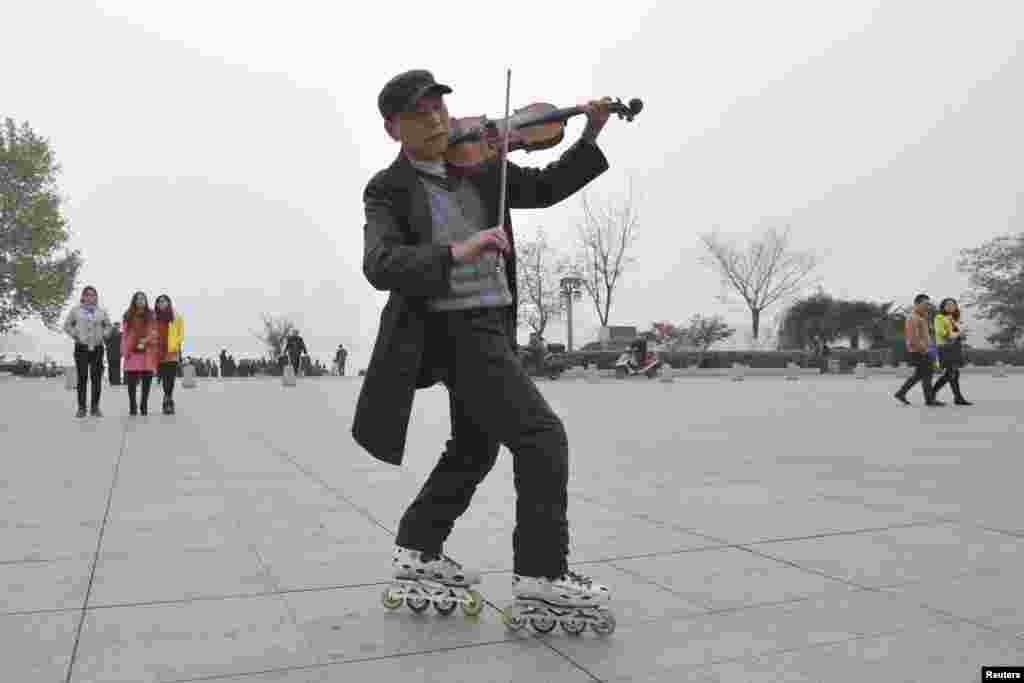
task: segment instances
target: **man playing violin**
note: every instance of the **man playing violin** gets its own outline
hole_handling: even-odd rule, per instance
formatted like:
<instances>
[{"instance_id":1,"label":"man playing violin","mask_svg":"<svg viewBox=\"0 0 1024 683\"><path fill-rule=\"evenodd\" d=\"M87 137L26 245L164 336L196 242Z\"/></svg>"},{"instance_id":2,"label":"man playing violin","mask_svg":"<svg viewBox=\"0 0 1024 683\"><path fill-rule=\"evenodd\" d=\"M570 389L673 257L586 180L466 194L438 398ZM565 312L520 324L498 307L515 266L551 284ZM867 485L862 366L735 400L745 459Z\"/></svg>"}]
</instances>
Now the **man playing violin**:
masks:
<instances>
[{"instance_id":1,"label":"man playing violin","mask_svg":"<svg viewBox=\"0 0 1024 683\"><path fill-rule=\"evenodd\" d=\"M569 456L566 430L516 355L516 257L509 210L545 208L565 200L608 169L608 161L595 143L609 116L606 100L591 101L586 107L587 124L579 140L543 170L507 164L507 204L503 219L498 221L501 159L485 161L471 173L456 173L446 161L451 122L444 98L453 89L435 81L431 72L414 69L389 80L377 99L387 134L402 147L395 161L371 178L364 192L365 223L363 271L375 289L390 292L357 405L351 434L375 459L401 465L415 390L443 382L449 391L451 436L435 468L400 521L393 560L396 578L431 578L455 585L479 583L479 572L464 568L443 554L443 545L476 489L493 466L502 443L512 452L517 500L513 546L516 594L555 595L592 604L610 599L610 590L568 569L567 489ZM493 130L486 139L500 148L501 135Z\"/></svg>"}]
</instances>

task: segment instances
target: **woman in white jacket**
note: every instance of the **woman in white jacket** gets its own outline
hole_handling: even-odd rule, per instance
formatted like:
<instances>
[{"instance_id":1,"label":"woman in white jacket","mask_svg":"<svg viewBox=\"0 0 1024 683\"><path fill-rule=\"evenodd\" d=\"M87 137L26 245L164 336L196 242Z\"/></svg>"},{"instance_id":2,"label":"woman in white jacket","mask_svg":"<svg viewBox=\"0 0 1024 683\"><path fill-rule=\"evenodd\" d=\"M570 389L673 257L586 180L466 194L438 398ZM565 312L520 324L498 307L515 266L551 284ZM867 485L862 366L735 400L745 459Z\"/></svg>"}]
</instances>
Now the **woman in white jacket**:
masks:
<instances>
[{"instance_id":1,"label":"woman in white jacket","mask_svg":"<svg viewBox=\"0 0 1024 683\"><path fill-rule=\"evenodd\" d=\"M82 290L80 305L70 311L62 329L75 340L74 355L78 379L77 388L78 408L77 417L82 418L86 417L86 385L88 378L92 381L91 402L91 416L101 417L100 402L103 366L104 348L103 342L111 336L112 326L107 310L98 307L98 295L95 287L87 286Z\"/></svg>"}]
</instances>

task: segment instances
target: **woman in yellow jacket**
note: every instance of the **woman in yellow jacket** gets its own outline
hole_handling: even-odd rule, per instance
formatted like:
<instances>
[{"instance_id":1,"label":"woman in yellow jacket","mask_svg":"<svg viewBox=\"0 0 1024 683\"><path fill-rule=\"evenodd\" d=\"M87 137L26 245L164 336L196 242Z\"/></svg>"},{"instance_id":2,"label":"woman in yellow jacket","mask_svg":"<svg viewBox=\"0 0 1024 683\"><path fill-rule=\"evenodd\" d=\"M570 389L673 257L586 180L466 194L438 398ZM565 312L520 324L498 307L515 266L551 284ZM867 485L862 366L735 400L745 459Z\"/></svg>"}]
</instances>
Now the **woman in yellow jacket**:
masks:
<instances>
[{"instance_id":1,"label":"woman in yellow jacket","mask_svg":"<svg viewBox=\"0 0 1024 683\"><path fill-rule=\"evenodd\" d=\"M162 293L155 301L155 311L158 328L160 357L158 371L164 395L163 406L163 414L168 415L173 415L175 411L173 396L174 385L181 356L181 350L184 334L184 322L180 314L174 311L170 297Z\"/></svg>"},{"instance_id":2,"label":"woman in yellow jacket","mask_svg":"<svg viewBox=\"0 0 1024 683\"><path fill-rule=\"evenodd\" d=\"M973 405L962 396L960 384L960 368L963 364L962 339L960 329L960 309L955 299L947 298L942 300L939 309L934 319L934 334L940 362L945 371L933 388L933 397L948 382L953 390L956 405Z\"/></svg>"}]
</instances>

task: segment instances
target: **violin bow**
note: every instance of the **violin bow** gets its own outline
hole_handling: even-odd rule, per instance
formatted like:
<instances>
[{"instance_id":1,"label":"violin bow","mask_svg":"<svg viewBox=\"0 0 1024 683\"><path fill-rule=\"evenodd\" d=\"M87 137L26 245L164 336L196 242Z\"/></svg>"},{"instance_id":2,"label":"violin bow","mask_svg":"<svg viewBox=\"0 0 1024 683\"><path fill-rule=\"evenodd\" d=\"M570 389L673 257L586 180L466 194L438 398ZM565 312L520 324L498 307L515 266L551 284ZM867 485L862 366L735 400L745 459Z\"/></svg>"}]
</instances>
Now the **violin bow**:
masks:
<instances>
[{"instance_id":1,"label":"violin bow","mask_svg":"<svg viewBox=\"0 0 1024 683\"><path fill-rule=\"evenodd\" d=\"M509 96L512 91L512 69L507 69L505 75L505 138L502 142L502 181L501 194L498 201L498 224L502 226L505 222L505 207L509 167L509 134L512 130L512 123L509 119Z\"/></svg>"}]
</instances>

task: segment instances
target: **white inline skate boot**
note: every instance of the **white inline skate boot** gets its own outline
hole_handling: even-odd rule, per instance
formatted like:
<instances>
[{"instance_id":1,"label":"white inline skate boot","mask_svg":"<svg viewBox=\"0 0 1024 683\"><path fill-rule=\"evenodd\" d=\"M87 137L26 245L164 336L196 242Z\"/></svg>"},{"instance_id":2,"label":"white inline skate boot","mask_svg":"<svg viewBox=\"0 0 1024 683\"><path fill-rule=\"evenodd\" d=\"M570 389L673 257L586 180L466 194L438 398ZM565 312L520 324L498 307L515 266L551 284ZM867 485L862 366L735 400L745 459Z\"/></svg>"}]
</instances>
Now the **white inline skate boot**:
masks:
<instances>
[{"instance_id":1,"label":"white inline skate boot","mask_svg":"<svg viewBox=\"0 0 1024 683\"><path fill-rule=\"evenodd\" d=\"M469 587L481 582L480 571L465 568L445 555L428 556L420 551L396 547L393 554L393 583L383 592L383 605L389 609L396 609L404 603L414 612L421 613L432 603L436 611L443 615L451 614L460 603L464 614L473 617L479 615L483 607L483 599L479 592Z\"/></svg>"},{"instance_id":2,"label":"white inline skate boot","mask_svg":"<svg viewBox=\"0 0 1024 683\"><path fill-rule=\"evenodd\" d=\"M515 602L504 612L504 621L509 630L518 631L528 623L538 633L550 633L558 624L570 635L580 635L589 625L597 634L608 635L615 631L616 623L614 615L607 606L611 599L611 592L607 586L593 582L589 577L570 570L557 579L513 575Z\"/></svg>"}]
</instances>

